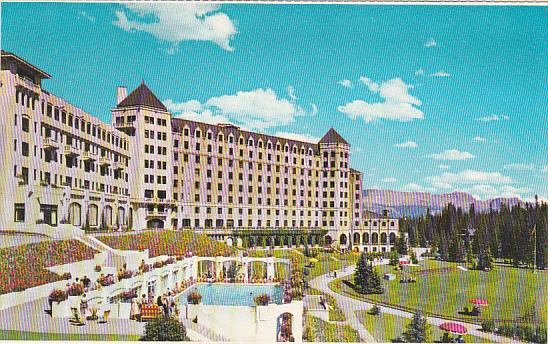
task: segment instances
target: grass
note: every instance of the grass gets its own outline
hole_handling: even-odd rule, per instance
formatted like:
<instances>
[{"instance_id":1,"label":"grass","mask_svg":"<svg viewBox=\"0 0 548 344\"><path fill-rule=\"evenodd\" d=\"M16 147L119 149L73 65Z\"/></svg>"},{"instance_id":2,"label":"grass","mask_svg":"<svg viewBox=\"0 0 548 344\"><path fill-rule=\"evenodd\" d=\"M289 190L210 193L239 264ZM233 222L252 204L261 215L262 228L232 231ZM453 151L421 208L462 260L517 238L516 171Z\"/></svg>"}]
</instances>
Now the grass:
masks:
<instances>
[{"instance_id":1,"label":"grass","mask_svg":"<svg viewBox=\"0 0 548 344\"><path fill-rule=\"evenodd\" d=\"M318 318L307 315L306 314L303 326L303 340L309 342L360 342L359 333L349 325L334 324L323 321Z\"/></svg>"},{"instance_id":2,"label":"grass","mask_svg":"<svg viewBox=\"0 0 548 344\"><path fill-rule=\"evenodd\" d=\"M423 267L411 267L417 278L417 283L399 284L399 272L395 272L391 266L380 266L374 267L381 275L385 273L394 273L398 276L392 281L383 281L385 294L364 296L342 283L342 279L338 279L330 283L330 289L354 298L400 306L411 310L420 309L424 312L449 317L453 317L465 321L472 321L479 322L483 319L492 319L501 322L535 322L546 323L546 318L548 299L548 272L543 271L533 274L528 270L510 267L496 267L492 272L474 271L463 271L456 269L443 273L432 273L428 275L421 275L418 271L427 269L454 268L458 264L430 260L422 262ZM459 313L465 306L470 307L468 299L481 298L488 300L489 306L483 308L480 317L467 316ZM535 312L537 320L531 318Z\"/></svg>"},{"instance_id":3,"label":"grass","mask_svg":"<svg viewBox=\"0 0 548 344\"><path fill-rule=\"evenodd\" d=\"M36 341L40 340L63 341L75 341L79 340L86 341L138 341L141 336L135 335L123 335L111 334L107 335L95 334L68 334L44 333L9 330L0 330L0 340L23 340Z\"/></svg>"},{"instance_id":4,"label":"grass","mask_svg":"<svg viewBox=\"0 0 548 344\"><path fill-rule=\"evenodd\" d=\"M329 311L329 320L332 321L345 321L346 319L345 315L344 314L338 305L335 299L330 295L326 294L322 294L319 290L311 288L308 289L308 294L313 295L323 295L326 300L327 300L327 304L330 306Z\"/></svg>"},{"instance_id":5,"label":"grass","mask_svg":"<svg viewBox=\"0 0 548 344\"><path fill-rule=\"evenodd\" d=\"M406 329L407 324L411 323L411 319L391 314L381 313L378 315L372 315L365 311L359 313L359 319L364 326L378 342L394 342L398 340L398 337L403 338L402 334ZM437 341L442 338L444 332L437 327L429 324L428 341L432 342ZM467 334L463 336L466 343L480 343L489 342L487 339L481 338Z\"/></svg>"}]
</instances>

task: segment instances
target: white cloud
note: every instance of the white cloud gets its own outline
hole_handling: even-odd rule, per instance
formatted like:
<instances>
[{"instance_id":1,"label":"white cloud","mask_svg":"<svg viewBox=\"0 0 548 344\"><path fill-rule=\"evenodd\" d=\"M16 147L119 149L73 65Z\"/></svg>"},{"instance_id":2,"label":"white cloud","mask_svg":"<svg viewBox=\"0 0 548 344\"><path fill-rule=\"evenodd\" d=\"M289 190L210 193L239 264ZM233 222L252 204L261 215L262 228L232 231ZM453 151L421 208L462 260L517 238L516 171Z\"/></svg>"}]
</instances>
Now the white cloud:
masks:
<instances>
[{"instance_id":1,"label":"white cloud","mask_svg":"<svg viewBox=\"0 0 548 344\"><path fill-rule=\"evenodd\" d=\"M414 183L410 183L403 185L402 188L403 191L416 192L435 192L436 190L435 188L429 187L425 187L421 185Z\"/></svg>"},{"instance_id":2,"label":"white cloud","mask_svg":"<svg viewBox=\"0 0 548 344\"><path fill-rule=\"evenodd\" d=\"M212 124L235 124L230 121L230 119L222 115L218 115L214 114L209 110L205 110L200 112L189 111L174 113L174 117L179 118L187 119L188 120L202 122Z\"/></svg>"},{"instance_id":3,"label":"white cloud","mask_svg":"<svg viewBox=\"0 0 548 344\"><path fill-rule=\"evenodd\" d=\"M416 142L412 141L405 141L407 142L399 143L395 144L395 147L402 148L414 148L418 147L418 144Z\"/></svg>"},{"instance_id":4,"label":"white cloud","mask_svg":"<svg viewBox=\"0 0 548 344\"><path fill-rule=\"evenodd\" d=\"M367 86L371 92L375 92L375 93L379 91L379 85L373 81L369 78L364 76L362 76L358 79Z\"/></svg>"},{"instance_id":5,"label":"white cloud","mask_svg":"<svg viewBox=\"0 0 548 344\"><path fill-rule=\"evenodd\" d=\"M216 108L219 113L229 117L249 128L254 129L261 129L289 124L293 122L295 116L304 114L304 111L291 101L286 99L280 99L272 89L264 89L260 88L252 91L239 91L234 95L225 95L209 99L205 104L208 107Z\"/></svg>"},{"instance_id":6,"label":"white cloud","mask_svg":"<svg viewBox=\"0 0 548 344\"><path fill-rule=\"evenodd\" d=\"M291 100L295 101L297 98L295 94L295 91L293 86L289 85L287 88L288 95Z\"/></svg>"},{"instance_id":7,"label":"white cloud","mask_svg":"<svg viewBox=\"0 0 548 344\"><path fill-rule=\"evenodd\" d=\"M475 198L482 199L487 199L501 197L515 197L523 199L525 194L529 194L533 191L530 188L524 187L523 188L510 186L511 185L504 185L499 187L495 187L491 185L481 184L461 190L471 193Z\"/></svg>"},{"instance_id":8,"label":"white cloud","mask_svg":"<svg viewBox=\"0 0 548 344\"><path fill-rule=\"evenodd\" d=\"M353 84L351 80L345 79L343 80L341 80L337 82L338 84L348 88L353 87Z\"/></svg>"},{"instance_id":9,"label":"white cloud","mask_svg":"<svg viewBox=\"0 0 548 344\"><path fill-rule=\"evenodd\" d=\"M342 112L352 119L361 117L367 122L371 122L380 119L384 119L405 122L424 118L424 113L415 107L421 105L421 101L407 92L414 86L406 84L401 78L394 78L378 85L370 80L368 86L371 91L378 94L384 101L382 102L370 103L363 100L356 100L338 107L338 111Z\"/></svg>"},{"instance_id":10,"label":"white cloud","mask_svg":"<svg viewBox=\"0 0 548 344\"><path fill-rule=\"evenodd\" d=\"M219 12L220 5L209 3L187 3L183 4L169 3L129 3L124 5L125 9L116 11L117 20L113 23L125 31L141 31L149 33L158 39L174 44L171 50L175 49L181 41L211 41L227 51L235 50L230 44L231 39L236 35L237 31L234 23L225 13Z\"/></svg>"},{"instance_id":11,"label":"white cloud","mask_svg":"<svg viewBox=\"0 0 548 344\"><path fill-rule=\"evenodd\" d=\"M488 141L484 138L479 136L477 136L473 138L473 141L478 142L484 142Z\"/></svg>"},{"instance_id":12,"label":"white cloud","mask_svg":"<svg viewBox=\"0 0 548 344\"><path fill-rule=\"evenodd\" d=\"M507 164L503 166L503 169L507 170L522 171L531 171L535 170L535 166L534 164L516 163L510 163L512 164Z\"/></svg>"},{"instance_id":13,"label":"white cloud","mask_svg":"<svg viewBox=\"0 0 548 344\"><path fill-rule=\"evenodd\" d=\"M313 143L317 143L320 139L309 134L303 134L288 132L284 132L280 131L275 133L275 137L276 136L288 139L307 142Z\"/></svg>"},{"instance_id":14,"label":"white cloud","mask_svg":"<svg viewBox=\"0 0 548 344\"><path fill-rule=\"evenodd\" d=\"M505 120L509 120L509 116L503 114L499 115L494 114L494 115L485 116L476 118L477 121L487 122Z\"/></svg>"},{"instance_id":15,"label":"white cloud","mask_svg":"<svg viewBox=\"0 0 548 344\"><path fill-rule=\"evenodd\" d=\"M79 11L77 15L77 19L79 19L83 18L88 20L92 22L95 22L96 18L94 16L90 15L85 11Z\"/></svg>"},{"instance_id":16,"label":"white cloud","mask_svg":"<svg viewBox=\"0 0 548 344\"><path fill-rule=\"evenodd\" d=\"M443 152L429 155L429 157L435 160L464 160L472 158L476 157L475 156L468 152L462 152L458 150L454 149L450 150L446 150Z\"/></svg>"},{"instance_id":17,"label":"white cloud","mask_svg":"<svg viewBox=\"0 0 548 344\"><path fill-rule=\"evenodd\" d=\"M431 77L450 77L451 75L451 74L442 70L438 71L429 75Z\"/></svg>"},{"instance_id":18,"label":"white cloud","mask_svg":"<svg viewBox=\"0 0 548 344\"><path fill-rule=\"evenodd\" d=\"M512 179L508 176L503 175L499 172L487 172L472 170L465 170L458 173L445 172L440 175L427 177L426 179L431 182L432 186L438 188L450 189L457 185L482 184L508 184L512 183Z\"/></svg>"},{"instance_id":19,"label":"white cloud","mask_svg":"<svg viewBox=\"0 0 548 344\"><path fill-rule=\"evenodd\" d=\"M392 177L387 177L389 178L385 178L381 180L382 182L387 183L392 183L397 182L397 179Z\"/></svg>"},{"instance_id":20,"label":"white cloud","mask_svg":"<svg viewBox=\"0 0 548 344\"><path fill-rule=\"evenodd\" d=\"M279 98L272 89L264 89L260 88L252 91L239 91L234 95L224 95L216 97L212 97L203 104L196 100L192 100L181 103L177 103L170 99L163 101L168 109L182 117L194 120L199 120L201 115L207 117L211 121L219 120L221 124L228 121L250 130L264 129L292 123L295 117L300 115L304 115L305 111L291 100L283 98ZM317 110L314 104L311 111ZM203 113L209 111L206 115Z\"/></svg>"},{"instance_id":21,"label":"white cloud","mask_svg":"<svg viewBox=\"0 0 548 344\"><path fill-rule=\"evenodd\" d=\"M312 103L310 104L311 106L311 110L312 108L310 115L311 116L315 116L318 112L318 108L316 104Z\"/></svg>"},{"instance_id":22,"label":"white cloud","mask_svg":"<svg viewBox=\"0 0 548 344\"><path fill-rule=\"evenodd\" d=\"M425 74L425 70L422 68L418 68L420 69L416 70L414 74L417 76L423 75Z\"/></svg>"},{"instance_id":23,"label":"white cloud","mask_svg":"<svg viewBox=\"0 0 548 344\"><path fill-rule=\"evenodd\" d=\"M441 164L437 166L439 169L449 169L450 167L450 166L445 164Z\"/></svg>"},{"instance_id":24,"label":"white cloud","mask_svg":"<svg viewBox=\"0 0 548 344\"><path fill-rule=\"evenodd\" d=\"M437 45L437 43L434 38L431 38L425 42L424 45L424 46L428 48L433 47Z\"/></svg>"},{"instance_id":25,"label":"white cloud","mask_svg":"<svg viewBox=\"0 0 548 344\"><path fill-rule=\"evenodd\" d=\"M186 102L181 103L177 103L170 99L166 99L168 100L163 101L163 103L170 111L174 113L191 112L196 112L202 110L202 104L197 100L190 100Z\"/></svg>"}]
</instances>

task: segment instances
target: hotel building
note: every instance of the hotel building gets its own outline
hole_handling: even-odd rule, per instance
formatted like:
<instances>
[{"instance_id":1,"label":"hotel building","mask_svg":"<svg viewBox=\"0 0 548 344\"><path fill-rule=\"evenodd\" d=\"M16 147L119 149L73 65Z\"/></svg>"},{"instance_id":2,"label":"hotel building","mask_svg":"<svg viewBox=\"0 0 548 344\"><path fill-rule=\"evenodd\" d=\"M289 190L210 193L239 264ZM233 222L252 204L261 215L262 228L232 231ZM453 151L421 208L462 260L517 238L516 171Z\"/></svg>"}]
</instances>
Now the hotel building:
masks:
<instances>
[{"instance_id":1,"label":"hotel building","mask_svg":"<svg viewBox=\"0 0 548 344\"><path fill-rule=\"evenodd\" d=\"M202 123L174 117L143 82L129 94L125 87L118 87L115 107L111 108L112 124L107 124L42 88L42 80L52 78L47 73L11 53L1 51L1 149L0 228L24 231L38 231L64 224L89 230L162 228L189 229L204 232L219 239L228 239L231 233L285 232L321 236L321 242L347 249L356 233L365 241L362 201L362 173L350 168L350 145L332 128L316 144L246 131L234 125Z\"/></svg>"}]
</instances>

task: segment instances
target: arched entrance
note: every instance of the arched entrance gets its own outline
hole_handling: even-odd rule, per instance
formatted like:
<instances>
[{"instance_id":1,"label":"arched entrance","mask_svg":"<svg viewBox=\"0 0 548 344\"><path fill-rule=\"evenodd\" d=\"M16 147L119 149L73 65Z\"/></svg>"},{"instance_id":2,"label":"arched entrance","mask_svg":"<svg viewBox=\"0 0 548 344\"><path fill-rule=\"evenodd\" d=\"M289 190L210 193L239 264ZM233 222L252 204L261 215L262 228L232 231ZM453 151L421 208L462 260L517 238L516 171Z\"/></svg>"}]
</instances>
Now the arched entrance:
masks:
<instances>
[{"instance_id":1,"label":"arched entrance","mask_svg":"<svg viewBox=\"0 0 548 344\"><path fill-rule=\"evenodd\" d=\"M122 207L118 207L116 223L117 226L121 226L126 225L125 209Z\"/></svg>"},{"instance_id":2,"label":"arched entrance","mask_svg":"<svg viewBox=\"0 0 548 344\"><path fill-rule=\"evenodd\" d=\"M69 207L69 220L68 218L69 223L75 226L81 226L81 205L77 203L71 203Z\"/></svg>"},{"instance_id":3,"label":"arched entrance","mask_svg":"<svg viewBox=\"0 0 548 344\"><path fill-rule=\"evenodd\" d=\"M340 244L342 245L346 245L347 243L347 238L346 234L341 234L340 237Z\"/></svg>"},{"instance_id":4,"label":"arched entrance","mask_svg":"<svg viewBox=\"0 0 548 344\"><path fill-rule=\"evenodd\" d=\"M106 205L104 208L103 213L103 220L102 227L107 227L112 226L112 208L110 205ZM105 229L107 228L102 228Z\"/></svg>"},{"instance_id":5,"label":"arched entrance","mask_svg":"<svg viewBox=\"0 0 548 344\"><path fill-rule=\"evenodd\" d=\"M216 277L216 262L211 260L202 260L198 262L198 277L203 278L212 278Z\"/></svg>"},{"instance_id":6,"label":"arched entrance","mask_svg":"<svg viewBox=\"0 0 548 344\"><path fill-rule=\"evenodd\" d=\"M248 263L248 274L249 278L257 280L260 279L266 279L267 277L267 263L262 261L252 261Z\"/></svg>"},{"instance_id":7,"label":"arched entrance","mask_svg":"<svg viewBox=\"0 0 548 344\"><path fill-rule=\"evenodd\" d=\"M358 233L354 233L353 238L353 244L355 245L359 245L360 243L360 234Z\"/></svg>"},{"instance_id":8,"label":"arched entrance","mask_svg":"<svg viewBox=\"0 0 548 344\"><path fill-rule=\"evenodd\" d=\"M381 233L381 242L382 244L386 244L387 242L387 234L385 233Z\"/></svg>"},{"instance_id":9,"label":"arched entrance","mask_svg":"<svg viewBox=\"0 0 548 344\"><path fill-rule=\"evenodd\" d=\"M294 322L293 315L288 312L280 314L277 319L276 324L277 328L276 335L276 342L294 342L295 340L293 333L293 328Z\"/></svg>"},{"instance_id":10,"label":"arched entrance","mask_svg":"<svg viewBox=\"0 0 548 344\"><path fill-rule=\"evenodd\" d=\"M226 245L230 247L232 247L233 243L233 239L230 237L226 239Z\"/></svg>"},{"instance_id":11,"label":"arched entrance","mask_svg":"<svg viewBox=\"0 0 548 344\"><path fill-rule=\"evenodd\" d=\"M389 236L390 244L393 245L394 245L396 240L396 236L395 233L390 233Z\"/></svg>"},{"instance_id":12,"label":"arched entrance","mask_svg":"<svg viewBox=\"0 0 548 344\"><path fill-rule=\"evenodd\" d=\"M148 221L147 222L147 228L150 229L163 229L164 227L164 221L159 219L152 219Z\"/></svg>"},{"instance_id":13,"label":"arched entrance","mask_svg":"<svg viewBox=\"0 0 548 344\"><path fill-rule=\"evenodd\" d=\"M373 233L372 236L372 242L373 244L377 244L378 242L378 235L377 233Z\"/></svg>"},{"instance_id":14,"label":"arched entrance","mask_svg":"<svg viewBox=\"0 0 548 344\"><path fill-rule=\"evenodd\" d=\"M87 220L90 227L97 227L98 223L98 206L94 204L90 204L88 207L88 209Z\"/></svg>"},{"instance_id":15,"label":"arched entrance","mask_svg":"<svg viewBox=\"0 0 548 344\"><path fill-rule=\"evenodd\" d=\"M369 233L364 233L363 236L363 244L368 244L369 242Z\"/></svg>"},{"instance_id":16,"label":"arched entrance","mask_svg":"<svg viewBox=\"0 0 548 344\"><path fill-rule=\"evenodd\" d=\"M325 244L327 245L331 245L333 241L331 237L332 236L326 235L324 239L325 239Z\"/></svg>"}]
</instances>

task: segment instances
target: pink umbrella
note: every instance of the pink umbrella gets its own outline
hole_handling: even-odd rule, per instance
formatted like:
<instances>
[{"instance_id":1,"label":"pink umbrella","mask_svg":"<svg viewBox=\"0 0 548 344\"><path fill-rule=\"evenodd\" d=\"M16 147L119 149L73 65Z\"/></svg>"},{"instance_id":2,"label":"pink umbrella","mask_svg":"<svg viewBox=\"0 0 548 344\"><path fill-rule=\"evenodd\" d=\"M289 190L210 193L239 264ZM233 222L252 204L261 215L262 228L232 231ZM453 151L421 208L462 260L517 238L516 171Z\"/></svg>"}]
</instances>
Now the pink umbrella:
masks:
<instances>
[{"instance_id":1,"label":"pink umbrella","mask_svg":"<svg viewBox=\"0 0 548 344\"><path fill-rule=\"evenodd\" d=\"M467 328L464 326L458 323L451 322L447 322L440 325L439 328L446 331L453 333L459 334L463 334L467 333Z\"/></svg>"},{"instance_id":2,"label":"pink umbrella","mask_svg":"<svg viewBox=\"0 0 548 344\"><path fill-rule=\"evenodd\" d=\"M474 305L481 306L488 306L488 304L487 300L481 299L472 299L468 301Z\"/></svg>"}]
</instances>

